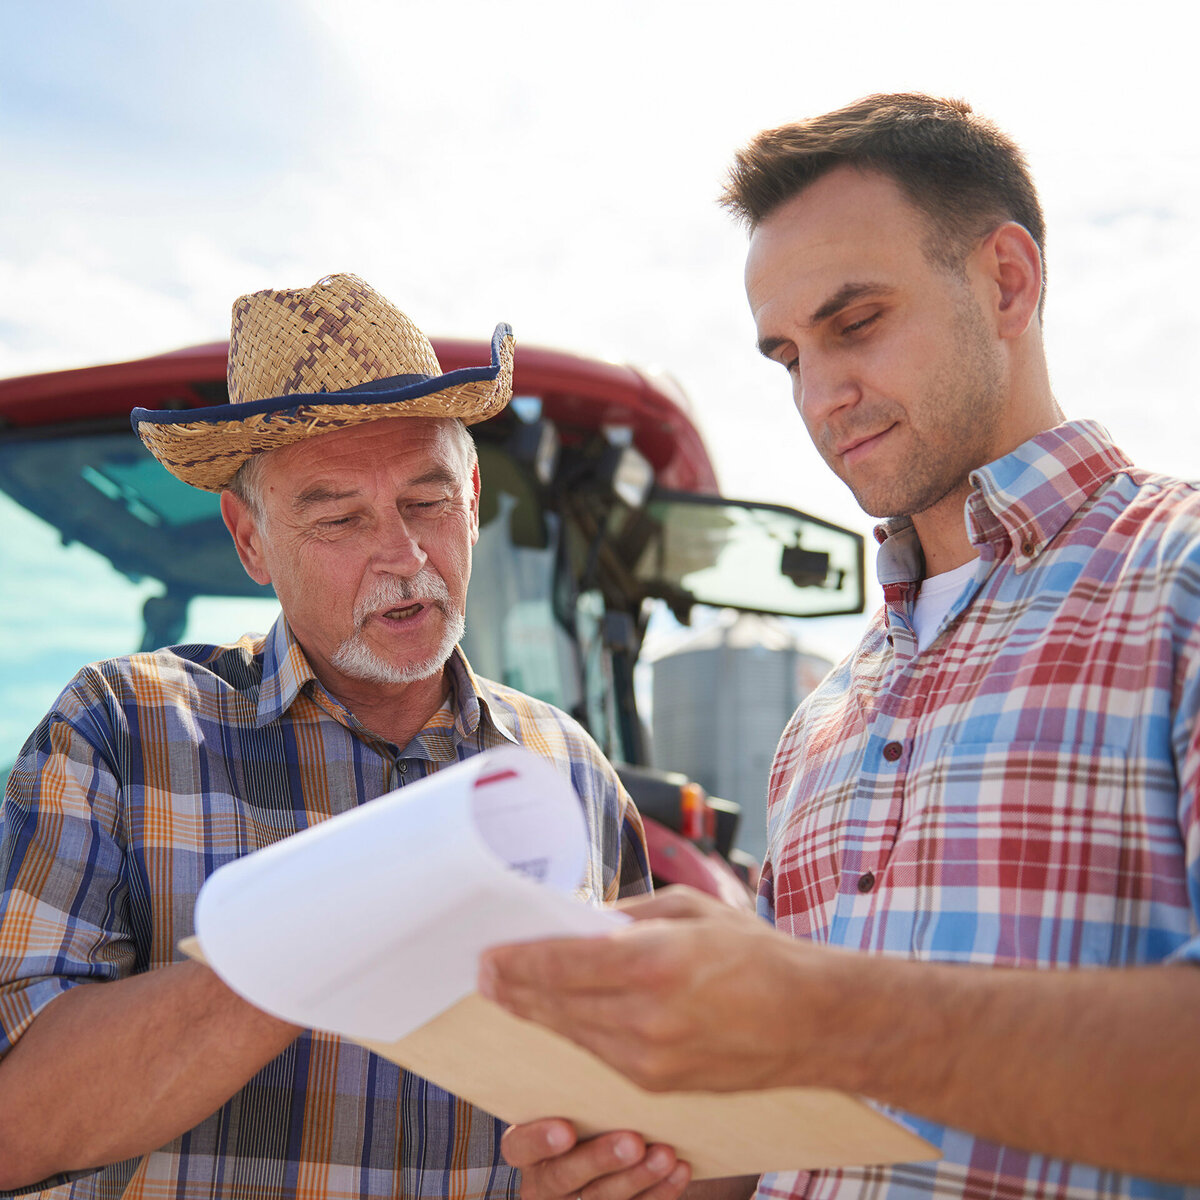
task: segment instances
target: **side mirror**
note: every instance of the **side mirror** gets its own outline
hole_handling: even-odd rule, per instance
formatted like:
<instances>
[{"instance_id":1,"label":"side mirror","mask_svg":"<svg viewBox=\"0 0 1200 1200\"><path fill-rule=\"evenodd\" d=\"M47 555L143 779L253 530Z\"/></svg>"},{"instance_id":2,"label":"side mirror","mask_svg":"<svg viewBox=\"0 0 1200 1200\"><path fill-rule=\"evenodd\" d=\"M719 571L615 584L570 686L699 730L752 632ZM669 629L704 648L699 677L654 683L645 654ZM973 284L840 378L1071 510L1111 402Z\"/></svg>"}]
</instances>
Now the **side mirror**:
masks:
<instances>
[{"instance_id":1,"label":"side mirror","mask_svg":"<svg viewBox=\"0 0 1200 1200\"><path fill-rule=\"evenodd\" d=\"M648 595L665 598L677 611L696 603L788 617L829 616L862 613L865 606L865 541L861 534L787 507L715 496L655 489L648 498L642 513L641 531L646 540L633 571Z\"/></svg>"}]
</instances>

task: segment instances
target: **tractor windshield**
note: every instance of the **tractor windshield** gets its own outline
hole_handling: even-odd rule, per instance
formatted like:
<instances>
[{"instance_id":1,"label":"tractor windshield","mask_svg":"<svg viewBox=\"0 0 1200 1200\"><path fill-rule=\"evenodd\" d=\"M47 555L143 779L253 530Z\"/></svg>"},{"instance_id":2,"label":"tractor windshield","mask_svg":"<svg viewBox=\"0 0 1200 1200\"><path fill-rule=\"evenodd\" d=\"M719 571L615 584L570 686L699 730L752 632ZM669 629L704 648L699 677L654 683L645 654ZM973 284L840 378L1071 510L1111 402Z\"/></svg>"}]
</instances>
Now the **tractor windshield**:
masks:
<instances>
[{"instance_id":1,"label":"tractor windshield","mask_svg":"<svg viewBox=\"0 0 1200 1200\"><path fill-rule=\"evenodd\" d=\"M220 517L218 496L188 487L163 470L131 433L117 430L12 438L0 442L0 571L5 581L0 598L0 777L4 780L25 738L78 669L91 661L172 644L233 641L246 632L265 632L279 613L273 590L255 585L244 573ZM468 600L465 651L475 671L571 710L579 705L582 691L574 641L554 615L555 516L541 510L524 475L501 447L479 445L483 493L480 537Z\"/></svg>"}]
</instances>

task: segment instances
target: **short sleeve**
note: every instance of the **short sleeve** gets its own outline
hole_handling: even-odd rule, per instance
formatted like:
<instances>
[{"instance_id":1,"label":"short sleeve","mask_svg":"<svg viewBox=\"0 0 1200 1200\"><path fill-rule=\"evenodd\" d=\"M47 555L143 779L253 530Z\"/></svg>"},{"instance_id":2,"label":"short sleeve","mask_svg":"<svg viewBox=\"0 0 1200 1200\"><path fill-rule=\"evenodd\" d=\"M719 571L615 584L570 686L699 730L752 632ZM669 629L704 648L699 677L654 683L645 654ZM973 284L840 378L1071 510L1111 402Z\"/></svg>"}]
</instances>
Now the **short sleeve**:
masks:
<instances>
[{"instance_id":1,"label":"short sleeve","mask_svg":"<svg viewBox=\"0 0 1200 1200\"><path fill-rule=\"evenodd\" d=\"M618 783L621 830L618 898L623 898L643 895L652 890L651 875L644 829L639 812L623 787Z\"/></svg>"}]
</instances>

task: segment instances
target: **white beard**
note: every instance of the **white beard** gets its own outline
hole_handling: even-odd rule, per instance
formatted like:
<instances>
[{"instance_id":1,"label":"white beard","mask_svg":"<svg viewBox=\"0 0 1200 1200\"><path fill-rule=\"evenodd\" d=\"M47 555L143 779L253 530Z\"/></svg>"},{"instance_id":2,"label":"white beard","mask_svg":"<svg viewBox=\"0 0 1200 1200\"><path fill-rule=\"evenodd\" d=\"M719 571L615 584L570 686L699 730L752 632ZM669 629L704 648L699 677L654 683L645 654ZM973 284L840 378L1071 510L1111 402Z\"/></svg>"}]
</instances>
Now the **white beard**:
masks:
<instances>
[{"instance_id":1,"label":"white beard","mask_svg":"<svg viewBox=\"0 0 1200 1200\"><path fill-rule=\"evenodd\" d=\"M428 565L410 579L382 577L372 590L359 600L354 610L355 632L344 640L331 657L331 664L344 675L366 682L382 684L407 684L430 678L442 670L465 631L465 614L453 602L443 579ZM366 622L372 614L409 603L418 595L442 610L447 621L443 639L433 653L423 660L402 664L393 663L379 655L369 644L363 633Z\"/></svg>"}]
</instances>

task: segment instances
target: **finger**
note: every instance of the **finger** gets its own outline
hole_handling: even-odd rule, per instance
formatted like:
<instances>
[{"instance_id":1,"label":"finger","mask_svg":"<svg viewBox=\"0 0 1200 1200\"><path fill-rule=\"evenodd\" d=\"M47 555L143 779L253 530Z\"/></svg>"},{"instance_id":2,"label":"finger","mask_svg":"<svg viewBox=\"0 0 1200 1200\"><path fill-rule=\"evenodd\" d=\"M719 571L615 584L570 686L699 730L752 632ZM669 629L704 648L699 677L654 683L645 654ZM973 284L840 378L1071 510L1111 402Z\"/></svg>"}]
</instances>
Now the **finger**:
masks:
<instances>
[{"instance_id":1,"label":"finger","mask_svg":"<svg viewBox=\"0 0 1200 1200\"><path fill-rule=\"evenodd\" d=\"M672 885L650 895L618 900L614 907L637 920L694 918L723 913L726 907L695 889L682 885Z\"/></svg>"},{"instance_id":2,"label":"finger","mask_svg":"<svg viewBox=\"0 0 1200 1200\"><path fill-rule=\"evenodd\" d=\"M524 987L508 988L498 984L495 993L496 1002L519 1017L540 1024L590 1049L599 1044L628 1043L637 1039L637 1031L630 1026L630 1008L640 1003L628 993L608 995L581 993L558 994L550 991Z\"/></svg>"},{"instance_id":3,"label":"finger","mask_svg":"<svg viewBox=\"0 0 1200 1200\"><path fill-rule=\"evenodd\" d=\"M618 1131L581 1142L565 1153L522 1168L523 1194L530 1200L550 1200L557 1197L575 1198L608 1177L616 1176L641 1163L646 1154L646 1146L641 1136L629 1131ZM636 1191L629 1191L628 1196L636 1195ZM621 1200L615 1194L610 1200Z\"/></svg>"},{"instance_id":4,"label":"finger","mask_svg":"<svg viewBox=\"0 0 1200 1200\"><path fill-rule=\"evenodd\" d=\"M673 1149L663 1144L649 1146L640 1162L622 1171L605 1176L584 1187L579 1194L583 1200L674 1200L682 1191L690 1177L690 1167L679 1163Z\"/></svg>"},{"instance_id":5,"label":"finger","mask_svg":"<svg viewBox=\"0 0 1200 1200\"><path fill-rule=\"evenodd\" d=\"M641 1194L638 1200L677 1200L687 1188L691 1180L691 1169L690 1164L683 1162L677 1162L674 1168L667 1177L656 1185Z\"/></svg>"},{"instance_id":6,"label":"finger","mask_svg":"<svg viewBox=\"0 0 1200 1200\"><path fill-rule=\"evenodd\" d=\"M499 1002L499 991L517 988L562 991L607 991L622 988L638 978L638 962L641 950L637 939L625 938L619 932L602 938L550 939L491 947L481 954L477 987L484 996Z\"/></svg>"},{"instance_id":7,"label":"finger","mask_svg":"<svg viewBox=\"0 0 1200 1200\"><path fill-rule=\"evenodd\" d=\"M577 1135L570 1122L560 1119L548 1119L509 1127L501 1138L501 1151L506 1161L513 1167L522 1168L564 1154L577 1143Z\"/></svg>"}]
</instances>

